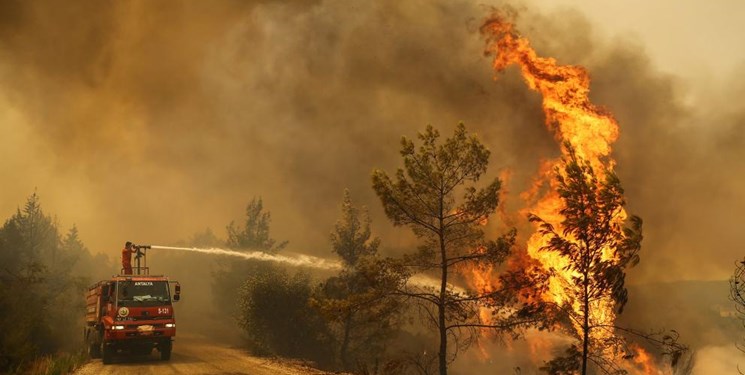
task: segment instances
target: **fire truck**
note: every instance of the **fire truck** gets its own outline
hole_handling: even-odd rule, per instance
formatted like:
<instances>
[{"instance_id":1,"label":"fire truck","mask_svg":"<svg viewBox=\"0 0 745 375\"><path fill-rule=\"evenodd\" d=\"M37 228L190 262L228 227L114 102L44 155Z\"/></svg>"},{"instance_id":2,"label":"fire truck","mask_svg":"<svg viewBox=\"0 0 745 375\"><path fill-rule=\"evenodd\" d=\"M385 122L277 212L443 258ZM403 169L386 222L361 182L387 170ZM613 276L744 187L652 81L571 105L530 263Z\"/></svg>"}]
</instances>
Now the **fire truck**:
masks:
<instances>
[{"instance_id":1,"label":"fire truck","mask_svg":"<svg viewBox=\"0 0 745 375\"><path fill-rule=\"evenodd\" d=\"M154 348L158 350L161 360L170 360L173 342L176 332L175 314L172 303L180 300L180 284L162 275L150 275L146 260L146 250L151 247L145 245L133 245L135 250L135 267L132 267L133 274L123 274L124 270L110 279L100 281L89 287L86 293L86 322L84 337L91 358L102 358L103 364L111 364L114 356L119 354L150 355Z\"/></svg>"}]
</instances>

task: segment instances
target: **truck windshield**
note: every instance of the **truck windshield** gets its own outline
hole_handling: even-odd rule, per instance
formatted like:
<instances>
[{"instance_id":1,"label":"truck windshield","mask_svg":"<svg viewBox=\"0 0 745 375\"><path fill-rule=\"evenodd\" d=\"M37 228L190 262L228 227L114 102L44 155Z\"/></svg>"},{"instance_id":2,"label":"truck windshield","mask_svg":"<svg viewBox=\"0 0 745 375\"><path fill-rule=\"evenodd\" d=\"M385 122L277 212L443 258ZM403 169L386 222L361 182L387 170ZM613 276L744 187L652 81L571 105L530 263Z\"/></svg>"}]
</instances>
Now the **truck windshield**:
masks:
<instances>
[{"instance_id":1,"label":"truck windshield","mask_svg":"<svg viewBox=\"0 0 745 375\"><path fill-rule=\"evenodd\" d=\"M161 305L165 302L170 303L170 297L168 285L167 281L119 281L117 288L117 297L119 306L148 306Z\"/></svg>"}]
</instances>

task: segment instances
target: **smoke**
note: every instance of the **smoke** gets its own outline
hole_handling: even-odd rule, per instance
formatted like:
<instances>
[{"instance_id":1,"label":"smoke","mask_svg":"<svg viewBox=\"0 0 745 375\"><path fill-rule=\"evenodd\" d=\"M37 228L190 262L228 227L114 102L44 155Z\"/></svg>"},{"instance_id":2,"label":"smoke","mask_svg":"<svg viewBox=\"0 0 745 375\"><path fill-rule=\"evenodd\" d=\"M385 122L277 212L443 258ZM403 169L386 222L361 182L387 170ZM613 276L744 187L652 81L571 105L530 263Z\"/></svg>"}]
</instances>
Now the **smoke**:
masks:
<instances>
[{"instance_id":1,"label":"smoke","mask_svg":"<svg viewBox=\"0 0 745 375\"><path fill-rule=\"evenodd\" d=\"M495 153L493 170L518 161L537 159L539 150L552 142L540 127L540 112L520 109L538 102L511 77L494 86L488 64L481 56L482 44L475 29L484 10L466 3L438 4L428 2L352 4L338 0L314 4L272 2L247 6L229 2L207 7L189 4L162 8L143 1L123 4L81 3L75 9L59 10L54 3L5 3L9 14L18 14L3 26L2 105L9 109L4 133L22 132L8 141L10 163L3 172L16 180L1 209L9 213L35 187L56 212L64 212L63 221L76 222L93 250L108 251L122 239L135 237L153 242L174 242L208 226L218 229L241 214L244 203L260 194L275 218L276 237L327 249L327 231L336 219L336 205L345 186L372 209L376 227L390 231L369 186L369 173L374 167L393 168L398 164L397 143L401 135L411 136L430 122L447 132L461 119L487 139L513 139L519 132L525 140L504 148L491 146ZM521 123L535 125L520 130Z\"/></svg>"},{"instance_id":2,"label":"smoke","mask_svg":"<svg viewBox=\"0 0 745 375\"><path fill-rule=\"evenodd\" d=\"M369 173L375 166L390 170L398 166L397 141L401 135L412 136L430 122L446 133L462 119L493 151L491 173L507 167L513 170L511 191L519 192L535 171L538 159L556 154L556 146L543 127L538 97L526 89L516 74L504 74L495 83L476 28L489 9L466 2L381 2L354 4L342 1L300 2L235 2L154 4L150 2L105 3L83 0L68 8L52 2L4 2L0 21L2 133L0 173L14 181L6 187L0 211L9 213L35 188L66 226L76 222L93 250L108 252L123 238L135 237L156 242L174 242L208 226L217 229L241 215L243 205L254 196L262 196L274 215L276 236L305 246L318 256L327 252L327 230L335 220L337 203L345 187L371 208L375 228L386 235L389 247L408 247L409 241L387 223L369 186ZM565 10L544 14L528 6L521 7L518 24L543 55L555 56L562 62L586 65L592 74L592 101L606 105L619 119L622 134L615 150L631 210L645 219L647 229L643 260L634 278L639 281L722 278L727 276L731 259L741 257L735 244L742 240L734 215L745 207L741 192L743 108L732 101L713 98L703 106L686 105L685 80L659 72L638 43L628 39L604 40L593 36L593 24L577 11ZM745 86L742 80L731 82L720 98L737 97Z\"/></svg>"},{"instance_id":3,"label":"smoke","mask_svg":"<svg viewBox=\"0 0 745 375\"><path fill-rule=\"evenodd\" d=\"M503 167L513 170L508 189L516 194L524 190L540 159L557 155L556 144L545 129L538 95L529 91L513 70L495 80L477 29L489 8L469 1L314 1L110 2L91 0L73 3L8 1L0 3L0 171L4 181L0 212L7 218L36 187L48 212L56 212L63 227L76 223L86 244L96 252L116 254L125 237L153 243L174 243L210 226L219 234L227 223L242 216L245 203L259 195L272 215L272 236L322 258L329 255L328 233L333 227L344 188L370 208L374 229L383 240L383 251L394 253L413 248L411 237L388 223L370 187L369 172L376 167L391 171L399 165L398 142L402 134L410 137L430 123L447 135L461 119L492 151L489 173L496 176ZM618 118L622 132L614 150L630 211L646 220L641 264L629 274L629 283L726 278L733 260L742 257L742 214L745 210L745 108L739 99L745 91L742 65L723 83L712 82L703 93L691 95L689 78L661 72L639 42L627 37L605 38L595 34L596 24L576 10L542 11L535 3L518 4L518 28L530 38L542 56L554 56L562 63L586 65L592 76L592 101L607 107Z\"/></svg>"},{"instance_id":4,"label":"smoke","mask_svg":"<svg viewBox=\"0 0 745 375\"><path fill-rule=\"evenodd\" d=\"M725 374L726 373L733 373L743 366L742 353L732 346L711 346L698 351L696 363L698 364L693 367L692 375L703 375L717 373Z\"/></svg>"}]
</instances>

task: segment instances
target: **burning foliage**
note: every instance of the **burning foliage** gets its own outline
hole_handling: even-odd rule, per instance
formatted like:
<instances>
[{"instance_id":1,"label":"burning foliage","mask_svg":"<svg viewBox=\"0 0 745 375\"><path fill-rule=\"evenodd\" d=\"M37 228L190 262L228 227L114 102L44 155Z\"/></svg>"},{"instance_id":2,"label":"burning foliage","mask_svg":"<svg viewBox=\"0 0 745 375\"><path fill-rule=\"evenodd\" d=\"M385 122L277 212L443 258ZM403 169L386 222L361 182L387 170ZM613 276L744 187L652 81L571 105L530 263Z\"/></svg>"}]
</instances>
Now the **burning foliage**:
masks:
<instances>
[{"instance_id":1,"label":"burning foliage","mask_svg":"<svg viewBox=\"0 0 745 375\"><path fill-rule=\"evenodd\" d=\"M632 226L624 228L623 191L616 175L606 172L602 182L589 164L579 160L571 145L567 144L569 158L563 161L563 169L555 171L559 196L563 206L560 211L563 220L556 226L535 215L530 215L530 220L538 224L540 234L546 242L538 251L549 252L549 256L560 257L566 264L560 269L550 268L551 280L561 289L552 289L547 296L555 301L575 330L580 346L571 351L571 356L579 355L582 375L587 373L588 360L607 371L615 366L617 357L623 352L622 341L615 338L615 312L621 313L627 300L627 291L625 287L625 268L636 264L640 260L637 254L641 247L641 218L631 217ZM570 370L580 370L579 366Z\"/></svg>"},{"instance_id":2,"label":"burning foliage","mask_svg":"<svg viewBox=\"0 0 745 375\"><path fill-rule=\"evenodd\" d=\"M637 355L630 354L625 341L616 331L615 316L622 311L627 299L624 268L638 264L642 238L640 217L626 215L622 186L613 170L615 163L611 156L612 146L619 134L618 123L608 111L593 104L589 98L590 77L581 66L559 65L555 59L539 57L526 38L521 36L504 14L496 13L480 27L487 41L486 54L494 56L493 65L496 72L501 72L511 65L517 65L529 88L541 94L546 126L562 146L562 157L544 161L531 189L523 194L531 222L537 223L538 229L527 242L527 253L539 262L549 275L549 291L543 295L545 299L556 304L577 336L580 346L571 346L566 355L549 362L544 370L556 374L580 371L586 375L589 361L606 373L624 373L637 367L633 364L618 363L618 359L627 357L648 358L641 348L636 348ZM648 360L644 360L642 368L653 366ZM674 364L680 354L675 351ZM631 227L623 227L628 219Z\"/></svg>"},{"instance_id":3,"label":"burning foliage","mask_svg":"<svg viewBox=\"0 0 745 375\"><path fill-rule=\"evenodd\" d=\"M340 1L300 2L232 2L188 3L177 9L147 2L104 3L91 1L69 6L46 2L4 2L0 35L5 54L2 62L4 147L10 197L39 183L64 210L64 218L75 217L100 252L123 231L171 240L239 211L246 195L263 193L281 220L278 233L317 255L325 251L324 223L332 223L337 192L347 185L366 202L375 199L366 177L373 164L393 168L395 155L386 145L430 121L453 124L461 118L468 120L503 166L509 164L519 187L537 159L550 152L568 152L555 146L568 142L578 157L601 175L617 169L627 182L631 206L645 218L645 248L655 247L636 270L644 281L712 276L723 269L708 251L680 251L699 248L733 249L741 234L736 220L700 220L743 205L736 192L741 190L742 112L736 100L726 100L729 114L711 117L726 122L722 129L678 126L691 120L673 78L661 75L637 45L623 42L609 46L591 36L590 24L575 13L539 15L535 35L543 39L543 53L588 64L594 74L594 99L614 107L614 115L589 101L590 80L586 69L539 56L528 41L503 17L491 18L482 28L498 73L516 67L529 87L541 96L532 96L514 76L504 76L498 85L487 85L489 71L478 57L479 43L472 31L483 10L466 1L385 1L363 3ZM520 226L512 256L501 266L458 267L470 289L484 296L525 277L547 280L536 286L534 295L520 295L518 302L570 305L572 314L582 313L563 289L574 276L565 257L544 250L552 237ZM562 238L563 206L556 177L562 165L559 157L543 160L534 185L522 194L524 213L532 213ZM215 291L227 294L222 302L234 306L236 289L253 270L221 263L216 270L240 275ZM387 254L407 253L414 243L381 224ZM631 362L638 372L655 372L655 355L634 349ZM531 360L556 348L537 338L529 342ZM619 134L616 117L624 123L625 146L616 148L620 168L610 154ZM596 309L597 321L613 322L617 315L610 305ZM493 309L468 310L475 321L490 322ZM418 352L416 362L429 369L434 357L430 349ZM176 271L191 275L205 263L195 259ZM563 323L569 335L578 335L577 324L570 320ZM710 135L716 142L699 149L697 141ZM277 278L278 283L305 288L302 282ZM225 246L225 241L212 238L201 246ZM540 104L550 135L540 127ZM183 307L196 308L210 304L185 301ZM370 211L374 218L384 217L379 206ZM229 236L245 234L233 225ZM14 260L14 246L2 258ZM709 168L710 163L726 166L719 171ZM121 181L159 181L132 185ZM169 261L188 256L167 254ZM600 262L619 263L610 255ZM691 192L699 193L702 199L690 200ZM650 303L635 319L653 309ZM62 189L42 185L51 180ZM669 272L658 272L664 260ZM475 255L489 249L474 247ZM3 206L11 213L15 202Z\"/></svg>"}]
</instances>

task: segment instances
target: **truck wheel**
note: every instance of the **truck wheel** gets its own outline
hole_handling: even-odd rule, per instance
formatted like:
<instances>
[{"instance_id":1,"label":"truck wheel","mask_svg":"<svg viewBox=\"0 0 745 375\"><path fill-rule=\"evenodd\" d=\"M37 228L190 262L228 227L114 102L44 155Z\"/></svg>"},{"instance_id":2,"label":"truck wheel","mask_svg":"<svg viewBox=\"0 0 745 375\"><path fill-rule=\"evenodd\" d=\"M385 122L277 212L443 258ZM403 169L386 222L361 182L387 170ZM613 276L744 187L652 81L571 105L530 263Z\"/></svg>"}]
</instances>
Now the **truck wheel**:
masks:
<instances>
[{"instance_id":1,"label":"truck wheel","mask_svg":"<svg viewBox=\"0 0 745 375\"><path fill-rule=\"evenodd\" d=\"M97 337L96 331L91 336L91 331L85 328L84 333L84 342L86 343L88 355L92 358L100 358L101 354L100 349L100 345L96 342L95 337Z\"/></svg>"},{"instance_id":2,"label":"truck wheel","mask_svg":"<svg viewBox=\"0 0 745 375\"><path fill-rule=\"evenodd\" d=\"M113 359L113 348L109 347L107 347L102 341L101 343L101 347L102 361L104 365L111 364Z\"/></svg>"},{"instance_id":3,"label":"truck wheel","mask_svg":"<svg viewBox=\"0 0 745 375\"><path fill-rule=\"evenodd\" d=\"M163 345L159 347L160 354L160 358L162 361L166 361L170 360L171 357L172 345L169 341L168 343Z\"/></svg>"},{"instance_id":4,"label":"truck wheel","mask_svg":"<svg viewBox=\"0 0 745 375\"><path fill-rule=\"evenodd\" d=\"M88 344L88 353L90 357L95 359L101 357L101 347L98 343L91 341Z\"/></svg>"}]
</instances>

